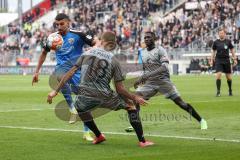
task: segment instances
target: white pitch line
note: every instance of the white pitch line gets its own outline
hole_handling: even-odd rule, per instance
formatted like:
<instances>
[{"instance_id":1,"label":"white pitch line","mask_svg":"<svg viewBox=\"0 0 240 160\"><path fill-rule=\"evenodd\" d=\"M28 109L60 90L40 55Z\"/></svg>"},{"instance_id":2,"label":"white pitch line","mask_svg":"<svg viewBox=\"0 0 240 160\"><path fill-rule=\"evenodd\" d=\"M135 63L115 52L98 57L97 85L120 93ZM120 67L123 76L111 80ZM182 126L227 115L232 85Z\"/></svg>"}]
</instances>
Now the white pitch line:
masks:
<instances>
[{"instance_id":1,"label":"white pitch line","mask_svg":"<svg viewBox=\"0 0 240 160\"><path fill-rule=\"evenodd\" d=\"M210 141L230 142L236 143L240 143L240 140L236 139L230 139L214 138L216 137L210 138L197 137L179 136L175 136L163 135L149 134L145 134L145 136L148 135L146 136L152 137L169 138L182 139L193 140ZM47 131L67 132L75 132L79 133L84 131L76 130L72 130L56 128L43 128L33 127L15 126L0 126L0 128L17 129L30 130ZM104 132L102 133L113 135L124 135L131 136L136 135L131 133L115 132Z\"/></svg>"},{"instance_id":2,"label":"white pitch line","mask_svg":"<svg viewBox=\"0 0 240 160\"><path fill-rule=\"evenodd\" d=\"M53 110L53 108L43 108L41 109L18 109L14 110L16 109L10 110L4 110L0 111L0 113L13 112L19 112L32 111L36 111L49 110Z\"/></svg>"}]
</instances>

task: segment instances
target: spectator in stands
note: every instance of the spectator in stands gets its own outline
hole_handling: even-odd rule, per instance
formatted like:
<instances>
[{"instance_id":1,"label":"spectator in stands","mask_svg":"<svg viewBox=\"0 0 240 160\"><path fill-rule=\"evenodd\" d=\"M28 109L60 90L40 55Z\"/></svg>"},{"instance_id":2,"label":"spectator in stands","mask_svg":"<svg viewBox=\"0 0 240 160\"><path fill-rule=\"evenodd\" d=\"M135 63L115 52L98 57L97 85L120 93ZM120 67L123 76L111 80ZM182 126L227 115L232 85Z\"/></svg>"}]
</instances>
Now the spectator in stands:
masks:
<instances>
[{"instance_id":1,"label":"spectator in stands","mask_svg":"<svg viewBox=\"0 0 240 160\"><path fill-rule=\"evenodd\" d=\"M210 66L209 59L207 58L203 59L202 58L199 62L199 64L201 68L201 72L205 74L205 73L209 74L210 72Z\"/></svg>"},{"instance_id":2,"label":"spectator in stands","mask_svg":"<svg viewBox=\"0 0 240 160\"><path fill-rule=\"evenodd\" d=\"M158 34L157 37L161 37L158 42L167 49L178 48L185 48L189 47L208 48L214 39L212 35L209 36L209 31L214 29L220 25L225 25L230 26L228 30L230 37L235 43L239 43L240 33L240 2L236 0L226 0L222 1L216 0L209 2L201 8L198 7L194 10L185 10L181 8L171 13L160 19L154 20L155 16L154 13L164 8L166 9L176 2L176 0L146 0L142 1L136 0L128 0L124 1L112 0L89 0L85 4L86 0L66 0L66 7L61 10L68 13L75 20L71 23L72 28L78 29L88 33L99 34L107 30L111 30L116 32L119 41L126 41L132 49L136 51L142 40L142 36L141 33L148 28ZM23 16L23 25L26 30L20 33L20 25L16 24L9 24L9 35L19 35L24 36L28 35L29 39L37 39L36 44L32 43L29 47L30 50L40 45L42 40L46 38L47 34L53 31L53 28L49 28L39 25L32 26L36 23L28 23L34 21L38 15L37 8L35 8L33 12L29 12ZM56 5L56 1L51 0L53 5ZM193 44L190 47L189 44Z\"/></svg>"}]
</instances>

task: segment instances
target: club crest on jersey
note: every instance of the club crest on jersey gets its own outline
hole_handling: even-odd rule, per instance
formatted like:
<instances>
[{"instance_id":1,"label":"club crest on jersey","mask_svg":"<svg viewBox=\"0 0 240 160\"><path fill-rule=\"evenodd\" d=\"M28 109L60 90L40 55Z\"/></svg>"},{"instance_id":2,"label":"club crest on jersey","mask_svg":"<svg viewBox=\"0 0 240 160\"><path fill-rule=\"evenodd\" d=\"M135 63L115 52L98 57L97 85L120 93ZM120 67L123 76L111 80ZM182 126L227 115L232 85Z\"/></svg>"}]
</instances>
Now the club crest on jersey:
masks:
<instances>
[{"instance_id":1,"label":"club crest on jersey","mask_svg":"<svg viewBox=\"0 0 240 160\"><path fill-rule=\"evenodd\" d=\"M92 39L92 36L91 35L87 35L86 38L88 39Z\"/></svg>"},{"instance_id":2,"label":"club crest on jersey","mask_svg":"<svg viewBox=\"0 0 240 160\"><path fill-rule=\"evenodd\" d=\"M225 43L224 45L224 49L228 49L228 47Z\"/></svg>"},{"instance_id":3,"label":"club crest on jersey","mask_svg":"<svg viewBox=\"0 0 240 160\"><path fill-rule=\"evenodd\" d=\"M71 45L72 44L74 43L74 38L69 38L68 41Z\"/></svg>"}]
</instances>

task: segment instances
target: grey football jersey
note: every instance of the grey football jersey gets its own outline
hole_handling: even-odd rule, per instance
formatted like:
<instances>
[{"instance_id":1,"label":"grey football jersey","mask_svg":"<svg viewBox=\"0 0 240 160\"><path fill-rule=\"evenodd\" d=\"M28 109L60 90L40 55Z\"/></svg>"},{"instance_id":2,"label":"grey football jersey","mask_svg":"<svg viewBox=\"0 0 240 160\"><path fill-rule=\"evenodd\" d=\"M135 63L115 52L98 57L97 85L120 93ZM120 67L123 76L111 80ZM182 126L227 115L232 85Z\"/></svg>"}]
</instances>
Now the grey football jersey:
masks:
<instances>
[{"instance_id":1,"label":"grey football jersey","mask_svg":"<svg viewBox=\"0 0 240 160\"><path fill-rule=\"evenodd\" d=\"M150 72L156 71L160 66L165 65L166 65L166 68L169 61L168 56L166 51L163 47L159 46L149 51L146 49L145 48L142 52L142 57L143 69L145 73ZM170 78L169 74L169 70L167 68L167 71L159 73L159 74L149 78L147 81L156 82L154 81L159 81L159 79L168 79Z\"/></svg>"},{"instance_id":2,"label":"grey football jersey","mask_svg":"<svg viewBox=\"0 0 240 160\"><path fill-rule=\"evenodd\" d=\"M78 60L76 64L80 69L81 67L81 77L80 88L83 87L90 91L89 93L92 92L104 94L105 96L113 93L113 92L110 86L110 83L112 79L116 82L125 80L124 79L124 77L122 73L120 65L112 53L105 50L101 48L94 48L90 50L82 54L82 55Z\"/></svg>"}]
</instances>

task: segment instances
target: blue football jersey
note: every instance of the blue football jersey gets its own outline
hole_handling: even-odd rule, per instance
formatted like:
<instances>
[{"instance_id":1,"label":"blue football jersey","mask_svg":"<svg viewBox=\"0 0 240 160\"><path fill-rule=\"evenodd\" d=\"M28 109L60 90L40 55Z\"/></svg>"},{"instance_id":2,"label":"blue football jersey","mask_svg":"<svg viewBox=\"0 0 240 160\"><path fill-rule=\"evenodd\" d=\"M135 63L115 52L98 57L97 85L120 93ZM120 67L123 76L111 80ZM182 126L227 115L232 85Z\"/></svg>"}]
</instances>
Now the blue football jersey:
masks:
<instances>
[{"instance_id":1,"label":"blue football jersey","mask_svg":"<svg viewBox=\"0 0 240 160\"><path fill-rule=\"evenodd\" d=\"M63 75L73 67L77 60L81 55L83 51L83 47L85 44L92 45L93 37L82 32L74 30L70 30L66 35L62 35L63 41L64 41L62 47L59 49L55 51L57 64L56 65L55 69L54 74L59 75ZM78 70L68 82L69 83L76 86L77 85L80 83L80 70ZM43 47L46 52L50 52L50 48L45 44Z\"/></svg>"},{"instance_id":2,"label":"blue football jersey","mask_svg":"<svg viewBox=\"0 0 240 160\"><path fill-rule=\"evenodd\" d=\"M62 47L59 49L55 51L57 64L56 65L56 69L58 69L60 68L66 71L73 67L77 60L81 55L83 51L83 47L85 44L92 45L93 37L82 32L74 30L70 30L66 35L62 35L63 41L64 41ZM50 49L46 44L43 48L48 52L50 51Z\"/></svg>"}]
</instances>

